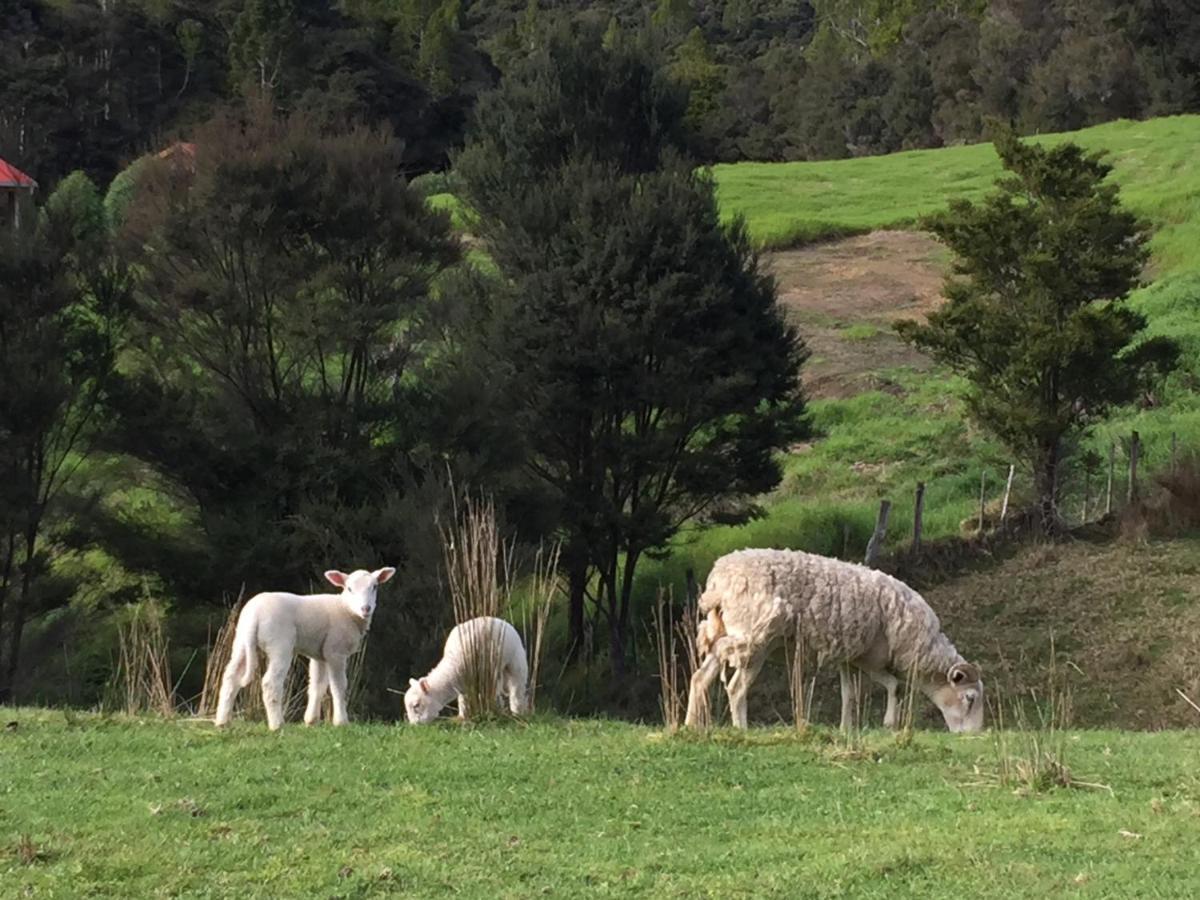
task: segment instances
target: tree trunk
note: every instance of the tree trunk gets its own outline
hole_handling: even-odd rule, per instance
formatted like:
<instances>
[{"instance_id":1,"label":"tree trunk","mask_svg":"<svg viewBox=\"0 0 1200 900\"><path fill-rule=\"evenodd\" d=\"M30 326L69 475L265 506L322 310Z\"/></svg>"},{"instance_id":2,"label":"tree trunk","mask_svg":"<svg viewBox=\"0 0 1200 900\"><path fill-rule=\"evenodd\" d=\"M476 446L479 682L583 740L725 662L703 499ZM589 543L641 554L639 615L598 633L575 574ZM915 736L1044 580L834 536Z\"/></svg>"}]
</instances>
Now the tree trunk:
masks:
<instances>
[{"instance_id":1,"label":"tree trunk","mask_svg":"<svg viewBox=\"0 0 1200 900\"><path fill-rule=\"evenodd\" d=\"M568 607L569 639L568 660L573 661L579 658L585 648L585 604L587 581L587 566L586 557L579 553L568 549L566 564L568 580Z\"/></svg>"},{"instance_id":2,"label":"tree trunk","mask_svg":"<svg viewBox=\"0 0 1200 900\"><path fill-rule=\"evenodd\" d=\"M33 564L39 522L30 522L25 535L25 551L20 590L13 608L9 630L9 642L7 658L4 668L3 679L0 683L0 704L14 702L17 670L19 665L22 634L27 615L29 596L32 584Z\"/></svg>"},{"instance_id":3,"label":"tree trunk","mask_svg":"<svg viewBox=\"0 0 1200 900\"><path fill-rule=\"evenodd\" d=\"M15 547L16 533L11 530L8 535L4 552L3 563L0 567L0 667L2 667L4 656L2 643L3 637L6 633L5 628L7 601L11 580L13 564L15 557ZM0 668L0 673L4 670Z\"/></svg>"},{"instance_id":4,"label":"tree trunk","mask_svg":"<svg viewBox=\"0 0 1200 900\"><path fill-rule=\"evenodd\" d=\"M615 569L616 562L615 555L610 568L603 576L608 613L610 644L610 662L614 681L621 682L626 677L625 637L621 621L619 596Z\"/></svg>"},{"instance_id":5,"label":"tree trunk","mask_svg":"<svg viewBox=\"0 0 1200 900\"><path fill-rule=\"evenodd\" d=\"M1039 522L1042 533L1049 536L1058 533L1061 525L1057 509L1057 477L1059 465L1059 441L1053 440L1044 442L1039 446L1039 457L1035 469L1036 484L1039 504Z\"/></svg>"},{"instance_id":6,"label":"tree trunk","mask_svg":"<svg viewBox=\"0 0 1200 900\"><path fill-rule=\"evenodd\" d=\"M637 672L636 641L630 641L631 599L634 575L640 551L630 549L626 554L624 569L622 575L620 602L619 623L622 647L629 646L632 651L634 670Z\"/></svg>"}]
</instances>

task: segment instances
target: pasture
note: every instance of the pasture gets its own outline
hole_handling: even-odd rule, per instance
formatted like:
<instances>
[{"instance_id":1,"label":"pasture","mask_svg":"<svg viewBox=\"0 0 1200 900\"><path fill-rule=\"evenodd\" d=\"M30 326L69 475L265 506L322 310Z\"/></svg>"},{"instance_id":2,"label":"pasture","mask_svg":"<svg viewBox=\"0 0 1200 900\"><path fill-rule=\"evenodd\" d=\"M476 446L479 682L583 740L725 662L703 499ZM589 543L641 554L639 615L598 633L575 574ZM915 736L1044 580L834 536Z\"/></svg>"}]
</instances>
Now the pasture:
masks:
<instances>
[{"instance_id":1,"label":"pasture","mask_svg":"<svg viewBox=\"0 0 1200 900\"><path fill-rule=\"evenodd\" d=\"M425 728L372 724L268 732L262 724L241 724L222 734L205 722L136 720L7 708L0 738L0 897L81 897L574 897L578 896L745 897L1194 897L1200 849L1193 837L1200 818L1200 732L1078 732L1065 734L1057 751L1075 780L1098 786L1057 787L998 781L1002 761L994 734L961 736L919 731L910 743L873 731L850 743L821 728L800 737L788 727L674 736L636 725L551 719L466 728L449 722Z\"/></svg>"}]
</instances>

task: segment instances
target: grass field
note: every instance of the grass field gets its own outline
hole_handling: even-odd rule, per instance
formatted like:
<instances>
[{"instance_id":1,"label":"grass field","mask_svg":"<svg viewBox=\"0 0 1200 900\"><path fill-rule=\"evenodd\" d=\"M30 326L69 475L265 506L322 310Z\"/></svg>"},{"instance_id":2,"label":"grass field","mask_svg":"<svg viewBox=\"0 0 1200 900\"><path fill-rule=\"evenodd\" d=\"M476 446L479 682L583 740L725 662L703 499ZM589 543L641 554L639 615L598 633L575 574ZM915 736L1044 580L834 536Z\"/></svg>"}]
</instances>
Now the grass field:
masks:
<instances>
[{"instance_id":1,"label":"grass field","mask_svg":"<svg viewBox=\"0 0 1200 900\"><path fill-rule=\"evenodd\" d=\"M783 729L682 739L628 724L560 721L476 728L357 725L343 729L290 727L275 736L252 724L218 734L208 723L159 723L7 709L0 738L0 896L7 897L563 897L1186 897L1195 896L1200 848L1194 837L1200 818L1200 732L1066 734L1062 758L1076 779L1105 787L1028 790L996 782L999 763L994 737L921 732L905 747L889 734L871 733L855 748L820 730L802 739Z\"/></svg>"}]
</instances>

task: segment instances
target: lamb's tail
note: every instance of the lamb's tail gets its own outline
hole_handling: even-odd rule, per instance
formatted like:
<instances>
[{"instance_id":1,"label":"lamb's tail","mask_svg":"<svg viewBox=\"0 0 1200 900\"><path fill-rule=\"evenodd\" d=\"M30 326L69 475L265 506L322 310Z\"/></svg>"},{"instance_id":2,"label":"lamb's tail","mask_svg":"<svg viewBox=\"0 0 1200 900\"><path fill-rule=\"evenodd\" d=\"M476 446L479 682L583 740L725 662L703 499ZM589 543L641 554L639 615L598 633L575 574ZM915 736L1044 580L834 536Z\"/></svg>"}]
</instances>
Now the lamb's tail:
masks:
<instances>
[{"instance_id":1,"label":"lamb's tail","mask_svg":"<svg viewBox=\"0 0 1200 900\"><path fill-rule=\"evenodd\" d=\"M255 675L258 661L257 644L257 616L251 614L239 620L235 635L228 673L234 677L240 687L245 688L251 683Z\"/></svg>"}]
</instances>

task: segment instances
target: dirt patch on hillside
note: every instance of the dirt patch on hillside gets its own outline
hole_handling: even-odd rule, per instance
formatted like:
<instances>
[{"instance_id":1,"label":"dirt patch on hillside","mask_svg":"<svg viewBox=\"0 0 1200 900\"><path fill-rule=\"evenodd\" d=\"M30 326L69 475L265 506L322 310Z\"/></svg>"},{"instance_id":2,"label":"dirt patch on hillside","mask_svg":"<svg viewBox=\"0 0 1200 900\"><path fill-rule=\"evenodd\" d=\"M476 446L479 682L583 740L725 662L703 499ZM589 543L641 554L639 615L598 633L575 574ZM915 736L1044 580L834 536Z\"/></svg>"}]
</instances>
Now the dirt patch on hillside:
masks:
<instances>
[{"instance_id":1,"label":"dirt patch on hillside","mask_svg":"<svg viewBox=\"0 0 1200 900\"><path fill-rule=\"evenodd\" d=\"M902 231L877 231L866 235L767 255L766 260L779 285L780 300L803 335L812 355L803 375L809 397L845 397L885 386L877 373L897 367L930 368L930 360L902 343L891 330L894 322L904 319L923 319L942 302L941 288L949 259L947 251L928 235Z\"/></svg>"}]
</instances>

